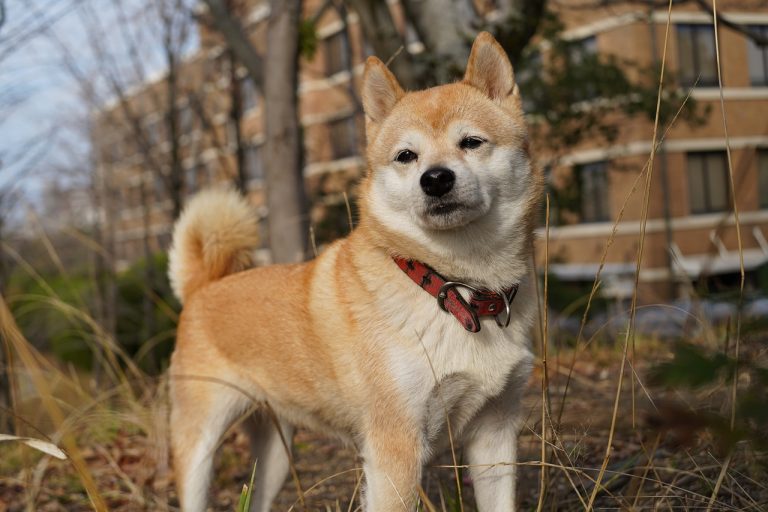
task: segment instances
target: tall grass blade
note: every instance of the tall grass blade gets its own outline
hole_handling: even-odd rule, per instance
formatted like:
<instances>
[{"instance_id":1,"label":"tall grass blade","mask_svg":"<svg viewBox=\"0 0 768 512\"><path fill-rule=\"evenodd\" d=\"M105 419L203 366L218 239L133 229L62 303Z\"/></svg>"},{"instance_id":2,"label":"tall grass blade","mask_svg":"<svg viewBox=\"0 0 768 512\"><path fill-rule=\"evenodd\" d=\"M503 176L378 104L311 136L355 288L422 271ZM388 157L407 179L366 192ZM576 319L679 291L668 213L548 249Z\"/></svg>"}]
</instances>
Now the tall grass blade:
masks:
<instances>
[{"instance_id":1,"label":"tall grass blade","mask_svg":"<svg viewBox=\"0 0 768 512\"><path fill-rule=\"evenodd\" d=\"M653 163L657 146L661 101L664 83L664 76L670 32L673 0L669 0L661 64L652 142L642 210L641 217L641 227L636 260L635 279L630 311L629 323L625 337L621 363L608 438L604 458L588 503L587 511L592 510L597 495L601 488L601 483L613 450L613 443L624 376L627 361L629 344L631 339L634 352L634 326L636 315L637 298L644 251L646 229L649 207L651 186L653 174ZM632 410L634 426L634 400Z\"/></svg>"},{"instance_id":2,"label":"tall grass blade","mask_svg":"<svg viewBox=\"0 0 768 512\"><path fill-rule=\"evenodd\" d=\"M0 434L0 442L15 441L23 444L61 460L66 460L67 458L66 454L57 446L50 442L38 439L5 434Z\"/></svg>"},{"instance_id":3,"label":"tall grass blade","mask_svg":"<svg viewBox=\"0 0 768 512\"><path fill-rule=\"evenodd\" d=\"M28 370L33 384L41 398L44 407L56 428L60 430L62 437L62 443L72 463L75 468L95 510L99 512L107 510L106 503L98 490L93 477L87 467L74 438L68 430L62 429L66 420L64 415L53 395L52 390L43 376L27 341L19 330L4 298L0 295L0 332L18 355L21 362Z\"/></svg>"}]
</instances>

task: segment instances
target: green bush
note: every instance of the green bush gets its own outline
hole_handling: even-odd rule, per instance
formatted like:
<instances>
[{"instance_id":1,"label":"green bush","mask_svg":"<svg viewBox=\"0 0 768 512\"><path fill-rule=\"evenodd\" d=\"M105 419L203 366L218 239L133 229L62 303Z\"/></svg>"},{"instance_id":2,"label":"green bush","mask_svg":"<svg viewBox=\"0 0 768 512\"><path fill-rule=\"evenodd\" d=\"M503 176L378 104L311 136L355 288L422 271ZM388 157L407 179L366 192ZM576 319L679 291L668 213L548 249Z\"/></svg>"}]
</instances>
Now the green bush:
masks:
<instances>
[{"instance_id":1,"label":"green bush","mask_svg":"<svg viewBox=\"0 0 768 512\"><path fill-rule=\"evenodd\" d=\"M167 276L167 254L158 252L148 261L152 268L147 268L148 260L140 260L117 277L117 324L116 329L118 341L145 371L156 373L165 367L172 351L175 337L176 315L180 309L180 305L173 295Z\"/></svg>"},{"instance_id":2,"label":"green bush","mask_svg":"<svg viewBox=\"0 0 768 512\"><path fill-rule=\"evenodd\" d=\"M13 313L22 331L35 347L52 352L59 360L87 369L92 369L96 336L88 319L97 319L99 309L96 276L86 268L76 268L65 276L53 269L33 276L21 269L16 269L8 282L6 293ZM153 256L149 262L151 268L147 269L147 261L141 260L116 277L116 342L148 373L157 373L165 367L173 347L176 318L180 306L173 296L167 277L167 256L161 253Z\"/></svg>"},{"instance_id":3,"label":"green bush","mask_svg":"<svg viewBox=\"0 0 768 512\"><path fill-rule=\"evenodd\" d=\"M23 333L34 346L44 350L49 350L62 361L71 362L81 367L90 367L92 361L90 348L84 340L85 336L90 336L90 330L86 323L75 315L72 309L87 310L88 306L85 298L91 296L93 291L92 281L85 272L77 272L73 275L63 276L59 274L32 276L18 269L9 280L6 292L12 312Z\"/></svg>"}]
</instances>

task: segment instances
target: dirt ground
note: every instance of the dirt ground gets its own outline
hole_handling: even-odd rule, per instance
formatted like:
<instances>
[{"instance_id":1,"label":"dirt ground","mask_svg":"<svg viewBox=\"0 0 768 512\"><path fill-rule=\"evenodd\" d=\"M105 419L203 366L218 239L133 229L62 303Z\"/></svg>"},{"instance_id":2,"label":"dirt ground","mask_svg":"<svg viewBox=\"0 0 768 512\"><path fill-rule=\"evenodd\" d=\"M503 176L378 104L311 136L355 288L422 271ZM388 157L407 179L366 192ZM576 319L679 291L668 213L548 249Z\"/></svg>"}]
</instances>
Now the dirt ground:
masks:
<instances>
[{"instance_id":1,"label":"dirt ground","mask_svg":"<svg viewBox=\"0 0 768 512\"><path fill-rule=\"evenodd\" d=\"M616 431L601 490L595 496L595 510L706 510L726 458L706 434L696 433L689 439L656 428L663 391L651 390L652 404L642 386L627 379L620 404ZM547 441L557 447L547 450L547 489L544 510L583 510L594 489L594 480L603 461L606 448L619 367L617 362L603 363L577 362L556 437ZM163 445L143 432L119 427L106 439L82 439L82 453L111 511L178 510L178 503L168 470L163 469ZM300 429L294 439L295 466L305 503L301 503L295 480L288 479L272 510L349 511L358 508L362 465L353 450L334 439ZM70 511L91 510L77 476L68 463L7 447L0 456L21 458L14 465L5 460L5 474L0 473L0 511ZM768 492L765 460L744 443L733 452L711 510L768 510ZM541 369L537 369L531 380L525 402L529 415L520 439L518 498L521 510L535 510L540 496L541 424ZM235 430L226 437L218 454L211 507L214 511L234 511L242 485L248 481L251 471L246 438ZM458 504L456 481L452 467L450 453L440 454L427 470L422 487L438 511L474 511L471 480L463 473L459 474L463 507ZM551 420L560 416L560 405L568 369L550 362Z\"/></svg>"}]
</instances>

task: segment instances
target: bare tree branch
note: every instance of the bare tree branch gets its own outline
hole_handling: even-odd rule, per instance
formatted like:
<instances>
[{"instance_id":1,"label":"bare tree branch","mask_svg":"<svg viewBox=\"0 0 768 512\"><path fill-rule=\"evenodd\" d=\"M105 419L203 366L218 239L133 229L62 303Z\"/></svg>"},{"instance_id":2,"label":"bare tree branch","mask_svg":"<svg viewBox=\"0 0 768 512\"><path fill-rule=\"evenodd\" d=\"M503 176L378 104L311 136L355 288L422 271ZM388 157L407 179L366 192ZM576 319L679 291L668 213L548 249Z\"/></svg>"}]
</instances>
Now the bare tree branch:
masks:
<instances>
[{"instance_id":1,"label":"bare tree branch","mask_svg":"<svg viewBox=\"0 0 768 512\"><path fill-rule=\"evenodd\" d=\"M173 207L172 217L175 221L181 213L184 179L181 154L179 116L178 102L180 98L179 91L179 50L184 36L180 33L177 38L174 14L175 6L167 6L168 0L156 0L163 32L162 37L166 68L165 90L166 94L166 124L168 131L168 141L170 145L170 171L168 176L169 192Z\"/></svg>"},{"instance_id":2,"label":"bare tree branch","mask_svg":"<svg viewBox=\"0 0 768 512\"><path fill-rule=\"evenodd\" d=\"M274 262L294 262L305 258L307 251L307 208L302 171L303 161L303 147L298 112L297 89L298 85L299 25L301 10L301 0L269 0L270 12L267 29L267 55L264 61L259 56L244 29L222 0L205 0L215 28L222 36L235 57L245 68L253 83L261 89L269 100L264 107L265 131L265 187L267 195L270 246Z\"/></svg>"},{"instance_id":3,"label":"bare tree branch","mask_svg":"<svg viewBox=\"0 0 768 512\"><path fill-rule=\"evenodd\" d=\"M6 13L4 0L0 0L0 30L6 21Z\"/></svg>"},{"instance_id":4,"label":"bare tree branch","mask_svg":"<svg viewBox=\"0 0 768 512\"><path fill-rule=\"evenodd\" d=\"M736 23L724 16L718 11L716 16L718 25L725 26L746 36L759 46L768 46L768 38L750 29L748 26ZM704 0L694 0L701 10L708 13L714 20L715 13L710 4L709 4Z\"/></svg>"},{"instance_id":5,"label":"bare tree branch","mask_svg":"<svg viewBox=\"0 0 768 512\"><path fill-rule=\"evenodd\" d=\"M475 17L468 14L475 10L470 0L402 0L402 4L409 19L416 31L420 39L428 50L429 57L434 60L435 78L436 83L444 83L460 77L469 55L469 40L473 37L472 30L468 22Z\"/></svg>"},{"instance_id":6,"label":"bare tree branch","mask_svg":"<svg viewBox=\"0 0 768 512\"><path fill-rule=\"evenodd\" d=\"M503 0L499 5L500 15L496 21L492 23L490 28L499 42L508 54L513 65L517 65L524 50L539 28L547 10L547 0Z\"/></svg>"},{"instance_id":7,"label":"bare tree branch","mask_svg":"<svg viewBox=\"0 0 768 512\"><path fill-rule=\"evenodd\" d=\"M81 16L86 40L97 64L97 74L101 80L94 80L93 73L82 70L65 44L51 31L47 35L59 48L63 56L62 62L80 88L86 104L102 115L97 128L102 130L113 121L121 138L127 136L153 177L160 180L172 201L175 214L180 211L183 185L183 174L179 144L177 100L184 95L176 76L182 50L189 31L184 19L179 18L180 6L161 4L177 0L154 0L160 27L160 40L170 75L174 78L157 84L147 84L147 73L145 67L145 54L130 29L123 2L114 2L119 29L116 33L122 40L122 49L128 49L128 59L114 59L104 42L108 40L98 13L88 5L82 5ZM103 217L96 233L105 255L95 263L102 269L98 274L107 276L106 282L99 284L101 320L109 332L115 332L115 268L114 211L118 202L113 176L108 176L94 161L93 188ZM170 172L164 172L165 164L163 156L157 154L153 146L159 141L151 141L144 121L147 111L129 90L129 84L134 81L145 84L140 93L147 101L150 110L165 115L166 123L174 125L176 129L170 128L169 146L177 149L169 160L175 162ZM151 196L151 183L142 177L138 187L142 225L144 229L142 240L145 257L149 259L152 253L150 222L154 202ZM105 110L105 102L93 83L104 83L114 103ZM145 281L149 287L155 280L152 262L148 261L145 267ZM151 332L154 328L152 317L147 316L143 324L144 331ZM147 295L144 302L145 312L151 311L151 300ZM134 71L132 80L127 80L123 74L126 69ZM126 142L124 138L116 143L121 146ZM100 140L106 140L101 133Z\"/></svg>"},{"instance_id":8,"label":"bare tree branch","mask_svg":"<svg viewBox=\"0 0 768 512\"><path fill-rule=\"evenodd\" d=\"M366 39L370 44L375 54L385 61L395 56L390 65L391 70L406 89L416 89L419 85L413 63L409 53L400 51L406 43L396 27L387 3L379 0L345 0L346 4L358 14L361 26Z\"/></svg>"},{"instance_id":9,"label":"bare tree branch","mask_svg":"<svg viewBox=\"0 0 768 512\"><path fill-rule=\"evenodd\" d=\"M209 9L213 23L235 55L238 60L245 67L255 84L259 87L263 81L262 70L263 65L262 60L249 40L240 23L235 19L223 0L204 0Z\"/></svg>"},{"instance_id":10,"label":"bare tree branch","mask_svg":"<svg viewBox=\"0 0 768 512\"><path fill-rule=\"evenodd\" d=\"M229 121L234 131L235 153L235 158L237 173L235 180L238 188L243 194L247 194L247 183L245 153L245 145L243 139L243 128L242 124L243 110L243 100L241 86L241 80L238 76L238 71L237 60L229 48L226 55L229 61L229 90L230 98ZM255 83L253 87L258 87Z\"/></svg>"},{"instance_id":11,"label":"bare tree branch","mask_svg":"<svg viewBox=\"0 0 768 512\"><path fill-rule=\"evenodd\" d=\"M30 9L38 12L37 16L31 16L26 19L19 22L18 24L20 28L8 34L3 41L3 46L0 50L0 62L1 62L19 48L38 35L49 30L62 18L69 13L79 4L84 0L73 0L67 4L62 3L58 10L47 13L40 13L38 9ZM5 20L5 9L3 6L1 14Z\"/></svg>"},{"instance_id":12,"label":"bare tree branch","mask_svg":"<svg viewBox=\"0 0 768 512\"><path fill-rule=\"evenodd\" d=\"M636 5L651 9L662 8L666 9L669 4L669 0L626 0L622 1L610 0L588 0L581 3L574 3L568 4L567 8L571 10L593 10L600 7L616 6L617 4L632 5ZM718 25L727 27L746 36L758 46L768 46L768 38L752 30L746 25L740 24L733 21L727 16L718 11L717 16ZM695 3L700 9L708 14L714 19L714 14L711 3L706 0L673 0L674 5L680 5L688 3Z\"/></svg>"}]
</instances>

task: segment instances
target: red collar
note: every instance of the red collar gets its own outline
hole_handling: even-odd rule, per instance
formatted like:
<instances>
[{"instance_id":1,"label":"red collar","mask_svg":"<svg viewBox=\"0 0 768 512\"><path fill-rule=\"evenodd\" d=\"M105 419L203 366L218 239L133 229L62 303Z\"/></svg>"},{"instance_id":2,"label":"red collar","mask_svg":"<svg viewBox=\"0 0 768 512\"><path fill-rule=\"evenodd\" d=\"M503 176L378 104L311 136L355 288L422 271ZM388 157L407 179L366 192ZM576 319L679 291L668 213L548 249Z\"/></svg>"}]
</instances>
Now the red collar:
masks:
<instances>
[{"instance_id":1,"label":"red collar","mask_svg":"<svg viewBox=\"0 0 768 512\"><path fill-rule=\"evenodd\" d=\"M418 261L393 257L396 264L416 283L431 295L436 298L441 309L450 313L458 320L467 331L474 332L480 331L481 327L478 316L493 316L500 327L508 326L511 316L510 305L517 292L519 285L515 284L504 290L502 294L488 290L478 289L460 282L447 280L430 267ZM458 291L461 286L473 292L468 303Z\"/></svg>"}]
</instances>

